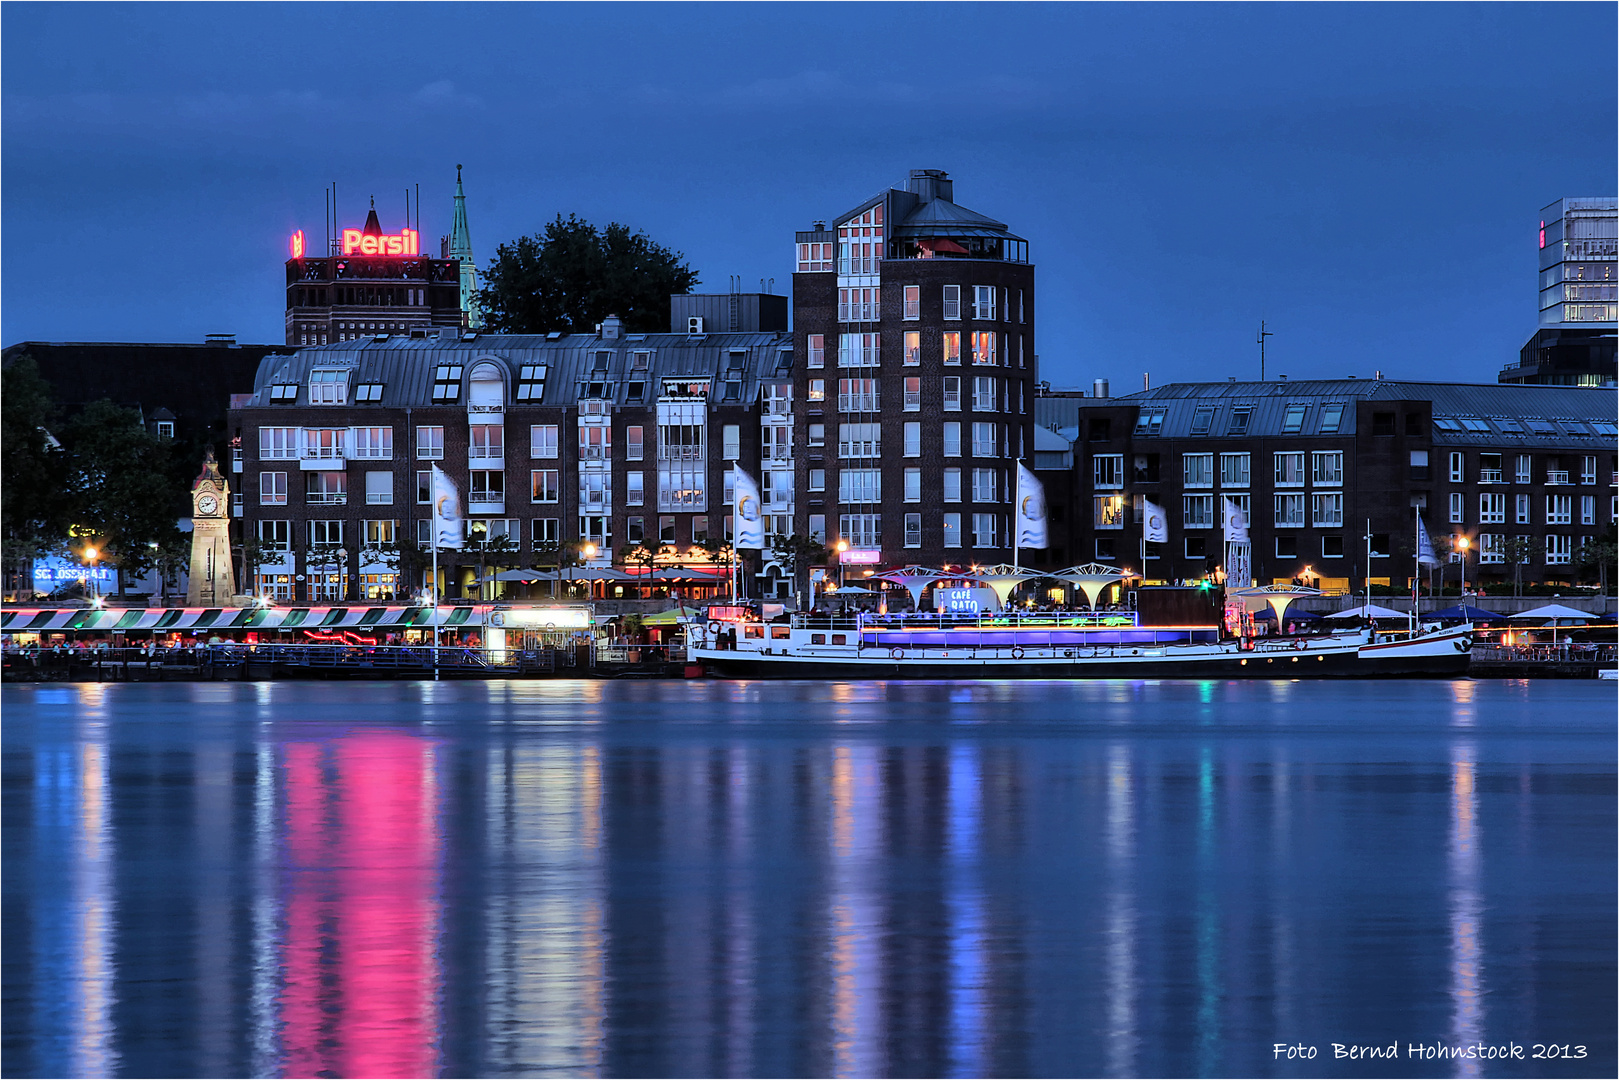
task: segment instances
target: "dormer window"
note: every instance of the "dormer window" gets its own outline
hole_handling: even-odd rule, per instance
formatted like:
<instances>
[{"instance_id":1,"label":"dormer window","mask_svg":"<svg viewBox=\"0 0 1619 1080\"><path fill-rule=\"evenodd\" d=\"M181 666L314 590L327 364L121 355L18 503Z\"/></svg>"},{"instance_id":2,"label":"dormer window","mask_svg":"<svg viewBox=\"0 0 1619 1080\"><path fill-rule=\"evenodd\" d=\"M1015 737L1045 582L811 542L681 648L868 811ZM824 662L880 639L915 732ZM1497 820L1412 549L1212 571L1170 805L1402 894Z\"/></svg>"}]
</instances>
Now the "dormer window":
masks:
<instances>
[{"instance_id":1,"label":"dormer window","mask_svg":"<svg viewBox=\"0 0 1619 1080\"><path fill-rule=\"evenodd\" d=\"M463 367L459 365L438 365L435 370L432 397L433 403L452 403L460 400L461 382Z\"/></svg>"},{"instance_id":2,"label":"dormer window","mask_svg":"<svg viewBox=\"0 0 1619 1080\"><path fill-rule=\"evenodd\" d=\"M610 361L613 354L608 351L599 351L594 354L593 361L592 374L596 376L605 377L608 370Z\"/></svg>"},{"instance_id":3,"label":"dormer window","mask_svg":"<svg viewBox=\"0 0 1619 1080\"><path fill-rule=\"evenodd\" d=\"M270 389L270 401L275 402L294 403L297 399L299 387L295 384L273 384Z\"/></svg>"},{"instance_id":4,"label":"dormer window","mask_svg":"<svg viewBox=\"0 0 1619 1080\"><path fill-rule=\"evenodd\" d=\"M359 402L380 402L382 397L383 383L361 383L356 388L354 401Z\"/></svg>"},{"instance_id":5,"label":"dormer window","mask_svg":"<svg viewBox=\"0 0 1619 1080\"><path fill-rule=\"evenodd\" d=\"M632 353L631 366L631 371L642 372L646 372L650 369L651 352L647 351L636 351Z\"/></svg>"},{"instance_id":6,"label":"dormer window","mask_svg":"<svg viewBox=\"0 0 1619 1080\"><path fill-rule=\"evenodd\" d=\"M349 372L345 369L316 369L311 372L309 383L309 405L327 404L343 405L347 403L347 391Z\"/></svg>"},{"instance_id":7,"label":"dormer window","mask_svg":"<svg viewBox=\"0 0 1619 1080\"><path fill-rule=\"evenodd\" d=\"M521 365L519 372L519 378L516 394L516 401L539 401L543 398L545 381L547 374L547 365Z\"/></svg>"},{"instance_id":8,"label":"dormer window","mask_svg":"<svg viewBox=\"0 0 1619 1080\"><path fill-rule=\"evenodd\" d=\"M645 394L645 383L637 381L628 383L626 399L633 402L639 402L644 400Z\"/></svg>"}]
</instances>

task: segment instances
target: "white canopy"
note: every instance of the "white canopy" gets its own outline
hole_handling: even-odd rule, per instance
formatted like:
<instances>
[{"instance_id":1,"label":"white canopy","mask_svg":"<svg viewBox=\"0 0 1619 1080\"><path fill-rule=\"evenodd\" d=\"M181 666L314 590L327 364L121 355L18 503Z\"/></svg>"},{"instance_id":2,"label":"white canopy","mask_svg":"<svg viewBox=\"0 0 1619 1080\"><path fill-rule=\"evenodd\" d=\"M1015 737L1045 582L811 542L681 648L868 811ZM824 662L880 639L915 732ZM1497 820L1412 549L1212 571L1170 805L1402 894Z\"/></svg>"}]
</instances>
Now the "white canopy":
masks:
<instances>
[{"instance_id":1,"label":"white canopy","mask_svg":"<svg viewBox=\"0 0 1619 1080\"><path fill-rule=\"evenodd\" d=\"M1005 607L1011 592L1024 581L1044 575L1007 564L997 564L992 566L977 568L967 576L979 581L994 590L1001 608Z\"/></svg>"},{"instance_id":2,"label":"white canopy","mask_svg":"<svg viewBox=\"0 0 1619 1080\"><path fill-rule=\"evenodd\" d=\"M1407 613L1368 603L1358 607L1348 609L1332 614L1327 618L1336 620L1341 619L1345 620L1355 618L1391 618L1405 619L1409 618Z\"/></svg>"},{"instance_id":3,"label":"white canopy","mask_svg":"<svg viewBox=\"0 0 1619 1080\"><path fill-rule=\"evenodd\" d=\"M1319 590L1307 587L1290 585L1271 585L1232 590L1228 596L1242 600L1248 612L1258 612L1269 606L1273 611L1280 627L1286 607L1296 598L1321 595Z\"/></svg>"},{"instance_id":4,"label":"white canopy","mask_svg":"<svg viewBox=\"0 0 1619 1080\"><path fill-rule=\"evenodd\" d=\"M1121 569L1097 563L1091 563L1072 567L1051 573L1049 576L1076 586L1084 593L1088 606L1094 609L1101 593L1112 584L1126 579L1127 575Z\"/></svg>"},{"instance_id":5,"label":"white canopy","mask_svg":"<svg viewBox=\"0 0 1619 1080\"><path fill-rule=\"evenodd\" d=\"M913 604L917 609L921 609L921 597L924 590L935 581L950 576L942 571L914 564L895 570L876 575L876 577L902 585L912 596Z\"/></svg>"},{"instance_id":6,"label":"white canopy","mask_svg":"<svg viewBox=\"0 0 1619 1080\"><path fill-rule=\"evenodd\" d=\"M1583 622L1593 621L1595 617L1589 613L1558 604L1549 604L1510 616L1511 620L1577 620Z\"/></svg>"}]
</instances>

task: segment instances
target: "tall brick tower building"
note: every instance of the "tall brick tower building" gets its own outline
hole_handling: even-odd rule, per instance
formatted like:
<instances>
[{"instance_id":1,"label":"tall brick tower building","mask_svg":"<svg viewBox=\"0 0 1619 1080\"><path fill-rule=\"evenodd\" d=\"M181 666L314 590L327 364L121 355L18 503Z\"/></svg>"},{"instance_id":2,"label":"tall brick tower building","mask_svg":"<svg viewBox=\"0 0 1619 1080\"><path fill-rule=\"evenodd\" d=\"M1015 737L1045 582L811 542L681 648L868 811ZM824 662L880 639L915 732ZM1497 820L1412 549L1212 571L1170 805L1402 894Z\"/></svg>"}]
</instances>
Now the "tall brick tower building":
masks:
<instances>
[{"instance_id":1,"label":"tall brick tower building","mask_svg":"<svg viewBox=\"0 0 1619 1080\"><path fill-rule=\"evenodd\" d=\"M942 170L912 170L904 189L886 189L812 230L798 233L793 291L795 368L794 488L797 530L848 547L844 562L873 565L990 563L1008 560L1017 460L1033 455L1033 397L1038 375L1034 350L1034 272L1026 242L1001 222L954 203L952 182Z\"/></svg>"}]
</instances>

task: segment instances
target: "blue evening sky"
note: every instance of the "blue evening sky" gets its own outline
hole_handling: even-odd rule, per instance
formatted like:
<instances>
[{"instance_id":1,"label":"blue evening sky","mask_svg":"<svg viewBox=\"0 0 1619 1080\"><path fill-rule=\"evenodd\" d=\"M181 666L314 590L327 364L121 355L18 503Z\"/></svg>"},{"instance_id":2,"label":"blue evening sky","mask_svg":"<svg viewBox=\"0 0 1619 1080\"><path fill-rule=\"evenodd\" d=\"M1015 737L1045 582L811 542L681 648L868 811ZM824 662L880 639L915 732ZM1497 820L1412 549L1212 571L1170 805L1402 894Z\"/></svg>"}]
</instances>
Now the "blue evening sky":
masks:
<instances>
[{"instance_id":1,"label":"blue evening sky","mask_svg":"<svg viewBox=\"0 0 1619 1080\"><path fill-rule=\"evenodd\" d=\"M537 230L557 212L624 221L685 254L708 289L723 290L730 275L790 292L793 231L838 213L922 166L950 171L960 204L1001 219L1030 240L1038 281L1037 345L1044 377L1061 386L1110 377L1117 392L1175 380L1257 376L1258 322L1270 324L1269 371L1297 378L1360 375L1492 382L1534 330L1538 210L1559 197L1616 192L1614 4L996 5L66 5L7 3L0 11L3 340L199 341L212 331L259 343L284 340L283 262L292 229L321 237L323 185L336 179L344 224L359 224L371 193L390 232L402 225L405 188L421 184L425 247L449 230L455 163L464 163L474 250L485 264L498 243Z\"/></svg>"}]
</instances>

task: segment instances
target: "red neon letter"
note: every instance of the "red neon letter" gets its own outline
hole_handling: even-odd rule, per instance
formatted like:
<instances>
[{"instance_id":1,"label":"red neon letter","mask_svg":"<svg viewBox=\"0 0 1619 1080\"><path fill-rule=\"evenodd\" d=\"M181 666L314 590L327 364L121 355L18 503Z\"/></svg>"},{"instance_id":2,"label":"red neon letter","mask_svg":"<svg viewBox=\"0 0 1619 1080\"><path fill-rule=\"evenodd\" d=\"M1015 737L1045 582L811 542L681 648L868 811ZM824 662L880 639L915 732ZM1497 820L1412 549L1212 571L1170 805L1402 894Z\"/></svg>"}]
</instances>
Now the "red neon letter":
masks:
<instances>
[{"instance_id":1,"label":"red neon letter","mask_svg":"<svg viewBox=\"0 0 1619 1080\"><path fill-rule=\"evenodd\" d=\"M296 259L300 259L304 257L305 249L305 238L302 230L298 230L292 235L291 242L291 250L292 258Z\"/></svg>"},{"instance_id":2,"label":"red neon letter","mask_svg":"<svg viewBox=\"0 0 1619 1080\"><path fill-rule=\"evenodd\" d=\"M342 234L342 250L344 255L353 255L361 244L362 235L359 229L343 229Z\"/></svg>"}]
</instances>

